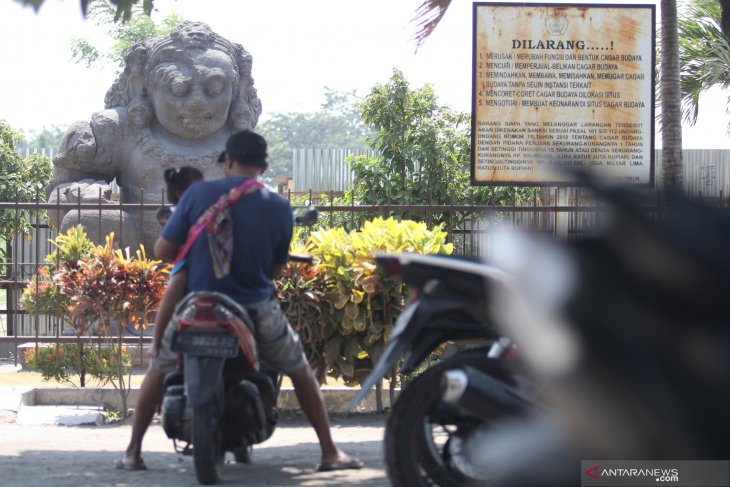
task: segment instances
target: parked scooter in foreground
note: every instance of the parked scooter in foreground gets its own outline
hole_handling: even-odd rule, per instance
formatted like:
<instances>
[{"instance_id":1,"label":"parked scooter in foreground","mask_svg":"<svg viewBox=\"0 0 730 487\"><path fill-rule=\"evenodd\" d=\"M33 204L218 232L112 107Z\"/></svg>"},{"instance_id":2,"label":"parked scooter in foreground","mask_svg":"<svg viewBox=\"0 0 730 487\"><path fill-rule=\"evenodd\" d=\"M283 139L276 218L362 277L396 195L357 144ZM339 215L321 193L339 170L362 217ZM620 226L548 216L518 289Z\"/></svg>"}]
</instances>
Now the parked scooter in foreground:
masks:
<instances>
[{"instance_id":1,"label":"parked scooter in foreground","mask_svg":"<svg viewBox=\"0 0 730 487\"><path fill-rule=\"evenodd\" d=\"M411 297L389 336L386 348L353 402L353 406L360 402L374 385L393 370L401 357L406 356L400 370L407 373L416 370L443 342L464 340L479 341L486 345L461 351L418 374L400 393L390 413L385 432L385 459L388 476L393 486L465 486L479 484L484 476L478 467L462 454L462 445L488 421L501 413L499 408L489 408L472 415L443 401L440 395L440 381L443 373L463 367L470 367L483 372L496 380L517 387L521 384L516 364L506 358L515 356L510 340L498 338L488 304L488 298L494 288L504 286L511 278L505 273L475 260L453 257L411 254L375 255L378 263L392 278L400 279L411 288Z\"/></svg>"},{"instance_id":2,"label":"parked scooter in foreground","mask_svg":"<svg viewBox=\"0 0 730 487\"><path fill-rule=\"evenodd\" d=\"M606 200L611 213L610 225L594 236L570 245L512 235L507 242L495 242L495 263L512 274L523 296L504 294L495 302L498 329L519 342L521 358L543 385L545 410L496 420L483 436L465 446L465 454L490 475L488 486L530 486L575 485L596 480L602 460L665 460L665 467L678 467L672 460L727 460L730 456L730 423L726 414L730 409L730 362L727 358L730 351L730 288L727 277L730 272L730 214L726 208L716 208L677 194L668 196L659 219L648 216L639 190L612 186L583 174L584 181ZM444 374L444 395L462 402L467 394L476 404L495 404L508 388L499 386L486 389L475 386L486 377L481 371L464 368ZM706 465L694 472L693 485L719 485ZM679 467L677 478L689 482L686 471ZM593 460L587 473L580 460ZM499 249L507 250L507 258L500 258Z\"/></svg>"},{"instance_id":3,"label":"parked scooter in foreground","mask_svg":"<svg viewBox=\"0 0 730 487\"><path fill-rule=\"evenodd\" d=\"M197 479L202 484L214 484L220 480L220 469L227 451L232 452L237 462L249 463L253 445L263 442L272 435L278 420L278 373L266 369L259 364L251 317L248 311L225 295L213 292L196 292L188 294L177 306L172 320L177 326L172 343L172 350L180 353L182 357L180 370L169 374L165 380L165 393L162 405L162 424L167 437L189 444L179 452L189 452L191 445ZM311 209L294 217L295 224L311 225L317 220L317 209ZM290 260L311 263L311 258L290 256Z\"/></svg>"}]
</instances>

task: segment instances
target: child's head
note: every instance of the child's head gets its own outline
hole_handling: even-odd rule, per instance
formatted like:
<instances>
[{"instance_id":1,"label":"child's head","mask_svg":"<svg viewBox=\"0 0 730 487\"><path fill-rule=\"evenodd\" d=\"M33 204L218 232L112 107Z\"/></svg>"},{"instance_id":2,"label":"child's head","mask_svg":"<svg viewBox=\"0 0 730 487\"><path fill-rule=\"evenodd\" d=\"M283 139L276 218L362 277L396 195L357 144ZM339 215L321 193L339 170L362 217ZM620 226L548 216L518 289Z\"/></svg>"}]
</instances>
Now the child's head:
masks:
<instances>
[{"instance_id":1,"label":"child's head","mask_svg":"<svg viewBox=\"0 0 730 487\"><path fill-rule=\"evenodd\" d=\"M159 208L156 212L156 218L159 224L164 227L171 215L172 211L170 207L163 206Z\"/></svg>"},{"instance_id":2,"label":"child's head","mask_svg":"<svg viewBox=\"0 0 730 487\"><path fill-rule=\"evenodd\" d=\"M169 168L165 170L163 175L166 186L168 200L171 204L176 205L186 189L195 182L203 179L203 173L196 168L189 166L185 166L177 168Z\"/></svg>"}]
</instances>

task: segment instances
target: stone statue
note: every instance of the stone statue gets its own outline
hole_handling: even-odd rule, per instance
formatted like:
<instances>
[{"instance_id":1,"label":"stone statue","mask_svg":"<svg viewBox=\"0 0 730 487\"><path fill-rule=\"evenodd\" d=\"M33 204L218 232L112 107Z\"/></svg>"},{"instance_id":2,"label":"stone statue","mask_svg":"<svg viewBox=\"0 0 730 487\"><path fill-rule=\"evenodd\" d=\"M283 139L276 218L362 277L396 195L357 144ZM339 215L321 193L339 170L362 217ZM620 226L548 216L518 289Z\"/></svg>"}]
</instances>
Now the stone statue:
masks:
<instances>
[{"instance_id":1,"label":"stone statue","mask_svg":"<svg viewBox=\"0 0 730 487\"><path fill-rule=\"evenodd\" d=\"M54 173L48 200L77 203L80 192L81 202L115 203L109 183L116 178L123 203L162 204L163 172L167 167L188 165L198 167L207 179L222 176L222 169L216 163L228 137L234 131L254 128L261 113L261 105L251 76L252 58L242 46L231 42L216 34L205 23L185 22L169 35L134 45L126 54L124 70L106 94L104 110L93 114L89 122L75 122L64 134L58 154L54 159ZM52 215L53 222L61 231L81 222L94 240L111 230L122 234L122 245L136 247L140 241L150 250L160 230L152 211L121 213L112 207L103 211L101 223L98 210L69 211L66 215Z\"/></svg>"}]
</instances>

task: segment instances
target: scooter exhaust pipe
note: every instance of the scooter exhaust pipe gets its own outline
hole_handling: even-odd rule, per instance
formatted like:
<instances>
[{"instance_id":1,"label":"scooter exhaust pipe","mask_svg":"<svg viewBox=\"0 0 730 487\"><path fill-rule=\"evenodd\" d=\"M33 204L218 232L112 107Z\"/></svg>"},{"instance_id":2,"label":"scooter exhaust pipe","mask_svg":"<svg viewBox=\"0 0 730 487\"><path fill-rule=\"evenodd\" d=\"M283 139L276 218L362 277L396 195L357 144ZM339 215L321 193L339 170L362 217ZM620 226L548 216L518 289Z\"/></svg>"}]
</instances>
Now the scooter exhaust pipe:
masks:
<instances>
[{"instance_id":1,"label":"scooter exhaust pipe","mask_svg":"<svg viewBox=\"0 0 730 487\"><path fill-rule=\"evenodd\" d=\"M472 367L466 366L459 369L454 369L444 372L441 379L441 396L444 401L457 407L469 414L485 421L493 419L496 414L511 413L519 413L525 411L529 405L528 401L507 385Z\"/></svg>"}]
</instances>

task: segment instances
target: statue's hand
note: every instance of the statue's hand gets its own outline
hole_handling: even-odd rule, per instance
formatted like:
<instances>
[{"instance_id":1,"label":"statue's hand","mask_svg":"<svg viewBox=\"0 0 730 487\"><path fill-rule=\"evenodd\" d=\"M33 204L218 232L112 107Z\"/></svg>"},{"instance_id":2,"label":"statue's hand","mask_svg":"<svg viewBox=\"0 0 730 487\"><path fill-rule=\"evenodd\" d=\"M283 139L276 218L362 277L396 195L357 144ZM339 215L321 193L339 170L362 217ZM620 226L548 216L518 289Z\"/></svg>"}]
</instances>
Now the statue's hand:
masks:
<instances>
[{"instance_id":1,"label":"statue's hand","mask_svg":"<svg viewBox=\"0 0 730 487\"><path fill-rule=\"evenodd\" d=\"M54 163L57 167L69 169L82 169L90 167L94 164L97 151L97 144L91 126L90 122L76 122L68 128L61 141L58 155L54 159Z\"/></svg>"}]
</instances>

